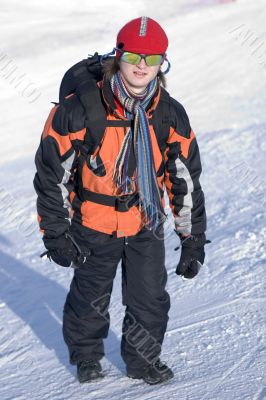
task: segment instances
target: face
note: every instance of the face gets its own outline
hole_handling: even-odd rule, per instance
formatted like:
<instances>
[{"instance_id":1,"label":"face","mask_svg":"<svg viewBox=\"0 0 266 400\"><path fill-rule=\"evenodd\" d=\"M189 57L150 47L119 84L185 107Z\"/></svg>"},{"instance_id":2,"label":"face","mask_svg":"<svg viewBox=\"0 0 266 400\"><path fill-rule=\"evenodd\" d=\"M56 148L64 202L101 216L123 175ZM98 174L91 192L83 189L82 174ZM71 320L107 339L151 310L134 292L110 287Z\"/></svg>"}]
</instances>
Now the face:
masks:
<instances>
[{"instance_id":1,"label":"face","mask_svg":"<svg viewBox=\"0 0 266 400\"><path fill-rule=\"evenodd\" d=\"M159 71L161 65L151 66L147 66L145 60L141 59L140 63L137 65L130 64L126 62L120 60L120 69L122 77L128 89L132 91L137 94L142 93L150 82L155 78Z\"/></svg>"}]
</instances>

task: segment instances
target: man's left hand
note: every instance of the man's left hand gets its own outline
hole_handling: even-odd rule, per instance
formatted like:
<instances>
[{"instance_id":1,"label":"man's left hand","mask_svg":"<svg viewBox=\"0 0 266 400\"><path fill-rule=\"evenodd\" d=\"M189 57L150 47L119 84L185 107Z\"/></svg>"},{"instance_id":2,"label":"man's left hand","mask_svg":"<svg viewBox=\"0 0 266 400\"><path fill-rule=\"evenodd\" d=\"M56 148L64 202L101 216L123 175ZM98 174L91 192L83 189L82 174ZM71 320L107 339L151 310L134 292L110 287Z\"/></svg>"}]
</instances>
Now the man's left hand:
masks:
<instances>
[{"instance_id":1,"label":"man's left hand","mask_svg":"<svg viewBox=\"0 0 266 400\"><path fill-rule=\"evenodd\" d=\"M198 273L201 267L204 262L205 257L204 244L207 243L206 238L204 232L203 234L191 235L184 238L180 237L182 247L180 260L177 266L176 270L176 274L184 276L184 278L191 279L195 277Z\"/></svg>"}]
</instances>

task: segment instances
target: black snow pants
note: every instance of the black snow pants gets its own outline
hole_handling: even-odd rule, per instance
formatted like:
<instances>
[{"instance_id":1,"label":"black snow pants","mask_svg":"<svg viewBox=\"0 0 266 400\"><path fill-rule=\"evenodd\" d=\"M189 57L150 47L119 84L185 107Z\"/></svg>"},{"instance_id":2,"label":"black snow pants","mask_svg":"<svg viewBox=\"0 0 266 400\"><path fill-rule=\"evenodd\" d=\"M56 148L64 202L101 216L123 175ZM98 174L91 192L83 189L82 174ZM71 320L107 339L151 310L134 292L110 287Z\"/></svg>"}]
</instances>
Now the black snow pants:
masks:
<instances>
[{"instance_id":1,"label":"black snow pants","mask_svg":"<svg viewBox=\"0 0 266 400\"><path fill-rule=\"evenodd\" d=\"M121 355L127 367L127 372L132 372L156 360L159 356L167 324L170 305L170 297L165 289L167 278L167 273L165 267L165 249L162 231L159 239L152 231L144 228L134 236L119 238L87 228L73 221L71 228L72 234L83 251L92 250L92 254L88 256L84 264L80 265L74 270L74 274L66 300L64 308L63 323L63 335L69 350L70 361L73 365L82 360L100 360L104 355L103 339L107 337L110 323L108 308L114 280L118 264L122 259L122 295L123 303L126 307L122 330Z\"/></svg>"}]
</instances>

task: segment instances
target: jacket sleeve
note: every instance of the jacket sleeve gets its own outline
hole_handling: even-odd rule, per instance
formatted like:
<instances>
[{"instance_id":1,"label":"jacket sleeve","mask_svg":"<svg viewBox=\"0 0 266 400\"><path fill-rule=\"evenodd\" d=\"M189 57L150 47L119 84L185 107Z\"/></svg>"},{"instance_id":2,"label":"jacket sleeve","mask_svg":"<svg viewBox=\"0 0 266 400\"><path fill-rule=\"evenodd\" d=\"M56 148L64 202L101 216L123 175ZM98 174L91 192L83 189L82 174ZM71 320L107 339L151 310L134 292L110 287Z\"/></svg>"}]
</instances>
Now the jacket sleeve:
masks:
<instances>
[{"instance_id":1,"label":"jacket sleeve","mask_svg":"<svg viewBox=\"0 0 266 400\"><path fill-rule=\"evenodd\" d=\"M202 170L199 150L196 138L194 133L190 126L189 120L185 110L181 104L172 99L171 126L169 135L165 152L165 185L169 199L170 206L174 217L176 230L182 235L197 234L206 232L206 218L204 194L201 187L199 178Z\"/></svg>"},{"instance_id":2,"label":"jacket sleeve","mask_svg":"<svg viewBox=\"0 0 266 400\"><path fill-rule=\"evenodd\" d=\"M35 159L36 167L37 171L34 180L34 185L37 195L37 209L40 228L47 237L51 238L58 237L67 230L70 224L70 217L69 212L70 208L70 204L68 200L69 194L73 190L73 185L70 180L71 175L71 171L75 157L75 152L71 142L67 127L68 123L68 117L64 107L59 106L55 106L51 111L45 124L41 139L41 142L37 151ZM61 129L54 130L54 119L58 120L56 125L60 124Z\"/></svg>"}]
</instances>

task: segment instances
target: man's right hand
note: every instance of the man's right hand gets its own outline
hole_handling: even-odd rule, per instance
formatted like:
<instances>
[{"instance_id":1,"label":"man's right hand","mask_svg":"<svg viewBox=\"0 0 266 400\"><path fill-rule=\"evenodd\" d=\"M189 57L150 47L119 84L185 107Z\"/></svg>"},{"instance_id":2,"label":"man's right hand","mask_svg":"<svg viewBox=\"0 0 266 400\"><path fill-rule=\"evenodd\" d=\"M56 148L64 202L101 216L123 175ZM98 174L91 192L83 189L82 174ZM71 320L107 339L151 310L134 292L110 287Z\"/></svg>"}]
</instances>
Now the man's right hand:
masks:
<instances>
[{"instance_id":1,"label":"man's right hand","mask_svg":"<svg viewBox=\"0 0 266 400\"><path fill-rule=\"evenodd\" d=\"M43 254L47 254L48 258L51 259L57 264L64 267L69 267L78 260L81 256L81 252L79 247L74 240L68 231L62 235L56 238L51 238L43 237L43 241L45 246L48 251Z\"/></svg>"}]
</instances>

